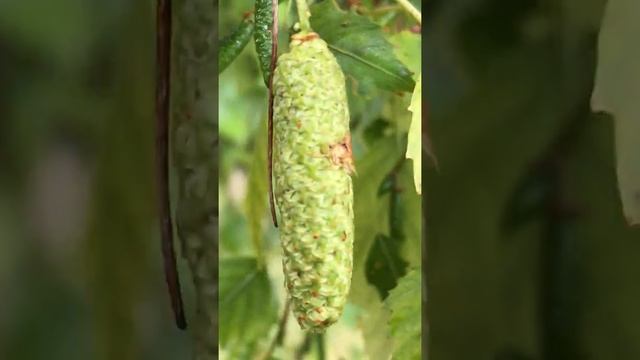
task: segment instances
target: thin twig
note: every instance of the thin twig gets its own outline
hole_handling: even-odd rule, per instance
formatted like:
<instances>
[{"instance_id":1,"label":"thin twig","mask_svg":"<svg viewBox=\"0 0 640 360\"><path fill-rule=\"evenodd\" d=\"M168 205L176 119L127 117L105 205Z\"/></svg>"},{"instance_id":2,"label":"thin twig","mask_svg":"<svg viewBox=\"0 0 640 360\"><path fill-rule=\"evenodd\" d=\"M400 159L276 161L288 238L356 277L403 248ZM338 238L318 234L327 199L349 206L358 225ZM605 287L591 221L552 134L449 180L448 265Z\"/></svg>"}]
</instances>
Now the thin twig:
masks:
<instances>
[{"instance_id":1,"label":"thin twig","mask_svg":"<svg viewBox=\"0 0 640 360\"><path fill-rule=\"evenodd\" d=\"M397 10L401 7L398 5L382 5L384 6L380 6L371 10L372 13L381 13Z\"/></svg>"},{"instance_id":2,"label":"thin twig","mask_svg":"<svg viewBox=\"0 0 640 360\"><path fill-rule=\"evenodd\" d=\"M389 229L391 237L397 239L404 239L402 223L403 218L402 214L398 214L400 205L400 194L402 190L398 183L399 182L398 177L399 173L406 162L406 158L402 155L389 174L392 184L389 199Z\"/></svg>"},{"instance_id":3,"label":"thin twig","mask_svg":"<svg viewBox=\"0 0 640 360\"><path fill-rule=\"evenodd\" d=\"M272 0L272 12L273 16L272 33L272 47L271 62L269 78L269 90L268 113L268 169L269 199L271 215L273 223L276 228L278 227L273 190L273 156L272 152L273 148L273 105L274 101L273 86L273 81L277 58L277 54L278 18L278 0Z\"/></svg>"},{"instance_id":4,"label":"thin twig","mask_svg":"<svg viewBox=\"0 0 640 360\"><path fill-rule=\"evenodd\" d=\"M324 333L321 333L316 335L317 342L318 346L318 360L325 360L326 357L325 352L325 344Z\"/></svg>"},{"instance_id":5,"label":"thin twig","mask_svg":"<svg viewBox=\"0 0 640 360\"><path fill-rule=\"evenodd\" d=\"M171 0L158 0L157 5L156 63L157 61L156 78L156 174L158 197L158 209L160 218L162 250L163 254L165 278L169 291L173 313L177 327L184 330L187 326L185 318L178 274L176 266L176 258L173 243L173 232L170 209L169 196L169 167L168 162L169 124L170 78L171 36L172 31L171 16Z\"/></svg>"},{"instance_id":6,"label":"thin twig","mask_svg":"<svg viewBox=\"0 0 640 360\"><path fill-rule=\"evenodd\" d=\"M407 159L404 155L400 156L389 173L388 176L394 176L394 177L399 173Z\"/></svg>"},{"instance_id":7,"label":"thin twig","mask_svg":"<svg viewBox=\"0 0 640 360\"><path fill-rule=\"evenodd\" d=\"M304 356L310 349L311 344L312 336L308 331L305 335L303 342L300 347L296 350L295 355L295 360L302 360Z\"/></svg>"},{"instance_id":8,"label":"thin twig","mask_svg":"<svg viewBox=\"0 0 640 360\"><path fill-rule=\"evenodd\" d=\"M275 349L278 344L282 343L284 336L287 322L290 311L290 307L291 303L290 298L287 297L284 310L279 323L277 332L269 347L269 348L262 359L267 360L271 357Z\"/></svg>"},{"instance_id":9,"label":"thin twig","mask_svg":"<svg viewBox=\"0 0 640 360\"><path fill-rule=\"evenodd\" d=\"M384 13L401 9L402 8L398 5L384 5L376 7L370 10L366 8L363 6L357 6L356 11L361 14L373 14Z\"/></svg>"},{"instance_id":10,"label":"thin twig","mask_svg":"<svg viewBox=\"0 0 640 360\"><path fill-rule=\"evenodd\" d=\"M406 0L396 0L397 3L406 11L421 25L421 12L410 3L410 1Z\"/></svg>"}]
</instances>

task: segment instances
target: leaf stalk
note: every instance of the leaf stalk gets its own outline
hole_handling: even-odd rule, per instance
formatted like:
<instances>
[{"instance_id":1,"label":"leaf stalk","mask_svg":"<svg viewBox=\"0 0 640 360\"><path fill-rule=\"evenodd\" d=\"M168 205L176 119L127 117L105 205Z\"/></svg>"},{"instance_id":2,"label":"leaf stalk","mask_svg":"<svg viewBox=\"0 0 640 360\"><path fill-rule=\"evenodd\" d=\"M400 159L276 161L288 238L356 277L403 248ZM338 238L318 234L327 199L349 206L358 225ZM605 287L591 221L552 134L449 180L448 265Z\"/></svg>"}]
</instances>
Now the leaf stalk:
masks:
<instances>
[{"instance_id":1,"label":"leaf stalk","mask_svg":"<svg viewBox=\"0 0 640 360\"><path fill-rule=\"evenodd\" d=\"M421 25L421 12L408 0L396 0L397 3L407 12Z\"/></svg>"}]
</instances>

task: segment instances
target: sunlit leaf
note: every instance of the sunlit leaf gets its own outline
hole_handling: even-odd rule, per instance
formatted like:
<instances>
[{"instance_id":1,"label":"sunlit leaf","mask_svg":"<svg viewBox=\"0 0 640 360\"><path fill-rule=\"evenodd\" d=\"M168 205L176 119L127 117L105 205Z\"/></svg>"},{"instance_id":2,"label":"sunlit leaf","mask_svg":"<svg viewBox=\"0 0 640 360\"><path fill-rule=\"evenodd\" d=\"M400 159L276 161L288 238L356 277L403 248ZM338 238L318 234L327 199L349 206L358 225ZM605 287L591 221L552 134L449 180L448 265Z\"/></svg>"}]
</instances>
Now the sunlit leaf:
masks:
<instances>
[{"instance_id":1,"label":"sunlit leaf","mask_svg":"<svg viewBox=\"0 0 640 360\"><path fill-rule=\"evenodd\" d=\"M413 163L415 188L417 193L421 194L422 183L421 182L421 175L422 171L421 166L421 159L422 149L421 145L422 129L421 125L422 119L421 83L421 75L416 84L409 109L412 113L412 119L408 135L408 139L406 155L407 158L412 159Z\"/></svg>"},{"instance_id":2,"label":"sunlit leaf","mask_svg":"<svg viewBox=\"0 0 640 360\"><path fill-rule=\"evenodd\" d=\"M389 37L390 42L394 48L394 52L399 60L408 67L408 68L413 74L413 79L416 80L419 78L422 64L422 40L421 35L405 30L400 32L396 33Z\"/></svg>"},{"instance_id":3,"label":"sunlit leaf","mask_svg":"<svg viewBox=\"0 0 640 360\"><path fill-rule=\"evenodd\" d=\"M600 34L598 46L598 64L592 101L592 106L595 111L606 111L612 113L615 118L616 153L618 181L624 214L631 225L640 225L640 106L637 101L640 94L640 46L638 46L638 37L640 33L640 24L637 20L637 16L640 12L640 2L636 0L609 0Z\"/></svg>"}]
</instances>

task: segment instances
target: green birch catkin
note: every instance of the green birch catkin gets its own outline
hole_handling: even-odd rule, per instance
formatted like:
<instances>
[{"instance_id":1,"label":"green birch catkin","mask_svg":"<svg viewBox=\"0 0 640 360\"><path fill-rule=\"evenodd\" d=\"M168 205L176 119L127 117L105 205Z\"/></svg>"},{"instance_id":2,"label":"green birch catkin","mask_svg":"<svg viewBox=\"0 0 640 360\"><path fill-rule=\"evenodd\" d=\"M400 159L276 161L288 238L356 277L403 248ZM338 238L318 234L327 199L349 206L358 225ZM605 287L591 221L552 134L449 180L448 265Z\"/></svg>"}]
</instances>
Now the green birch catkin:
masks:
<instances>
[{"instance_id":1,"label":"green birch catkin","mask_svg":"<svg viewBox=\"0 0 640 360\"><path fill-rule=\"evenodd\" d=\"M354 171L352 159L348 107L345 88L345 79L340 67L324 41L315 32L293 34L289 52L280 56L274 74L274 191L280 214L280 237L284 254L283 263L286 287L293 306L293 312L302 329L321 332L339 319L346 301L351 281L354 226L353 221L353 195L351 175Z\"/></svg>"}]
</instances>

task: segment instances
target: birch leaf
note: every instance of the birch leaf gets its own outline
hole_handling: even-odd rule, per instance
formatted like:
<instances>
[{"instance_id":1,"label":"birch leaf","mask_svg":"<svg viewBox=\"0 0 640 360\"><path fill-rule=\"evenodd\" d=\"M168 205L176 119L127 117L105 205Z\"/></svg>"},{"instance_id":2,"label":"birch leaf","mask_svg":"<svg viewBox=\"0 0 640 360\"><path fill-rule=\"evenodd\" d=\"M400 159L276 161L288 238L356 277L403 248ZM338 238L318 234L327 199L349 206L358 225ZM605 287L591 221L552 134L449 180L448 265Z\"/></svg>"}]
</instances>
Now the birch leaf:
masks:
<instances>
[{"instance_id":1,"label":"birch leaf","mask_svg":"<svg viewBox=\"0 0 640 360\"><path fill-rule=\"evenodd\" d=\"M422 152L421 145L421 140L422 130L421 123L422 119L421 88L421 74L418 79L412 96L411 103L408 109L413 113L411 123L408 134L408 139L406 155L407 158L412 159L413 165L414 181L417 193L421 195L421 156Z\"/></svg>"},{"instance_id":2,"label":"birch leaf","mask_svg":"<svg viewBox=\"0 0 640 360\"><path fill-rule=\"evenodd\" d=\"M600 34L598 48L598 67L596 73L595 86L592 98L592 107L594 111L605 111L611 113L615 118L616 155L618 184L624 213L630 225L640 225L640 107L637 102L640 92L640 48L637 44L640 33L640 24L637 20L637 16L640 12L640 2L636 0L610 0L607 6Z\"/></svg>"}]
</instances>

